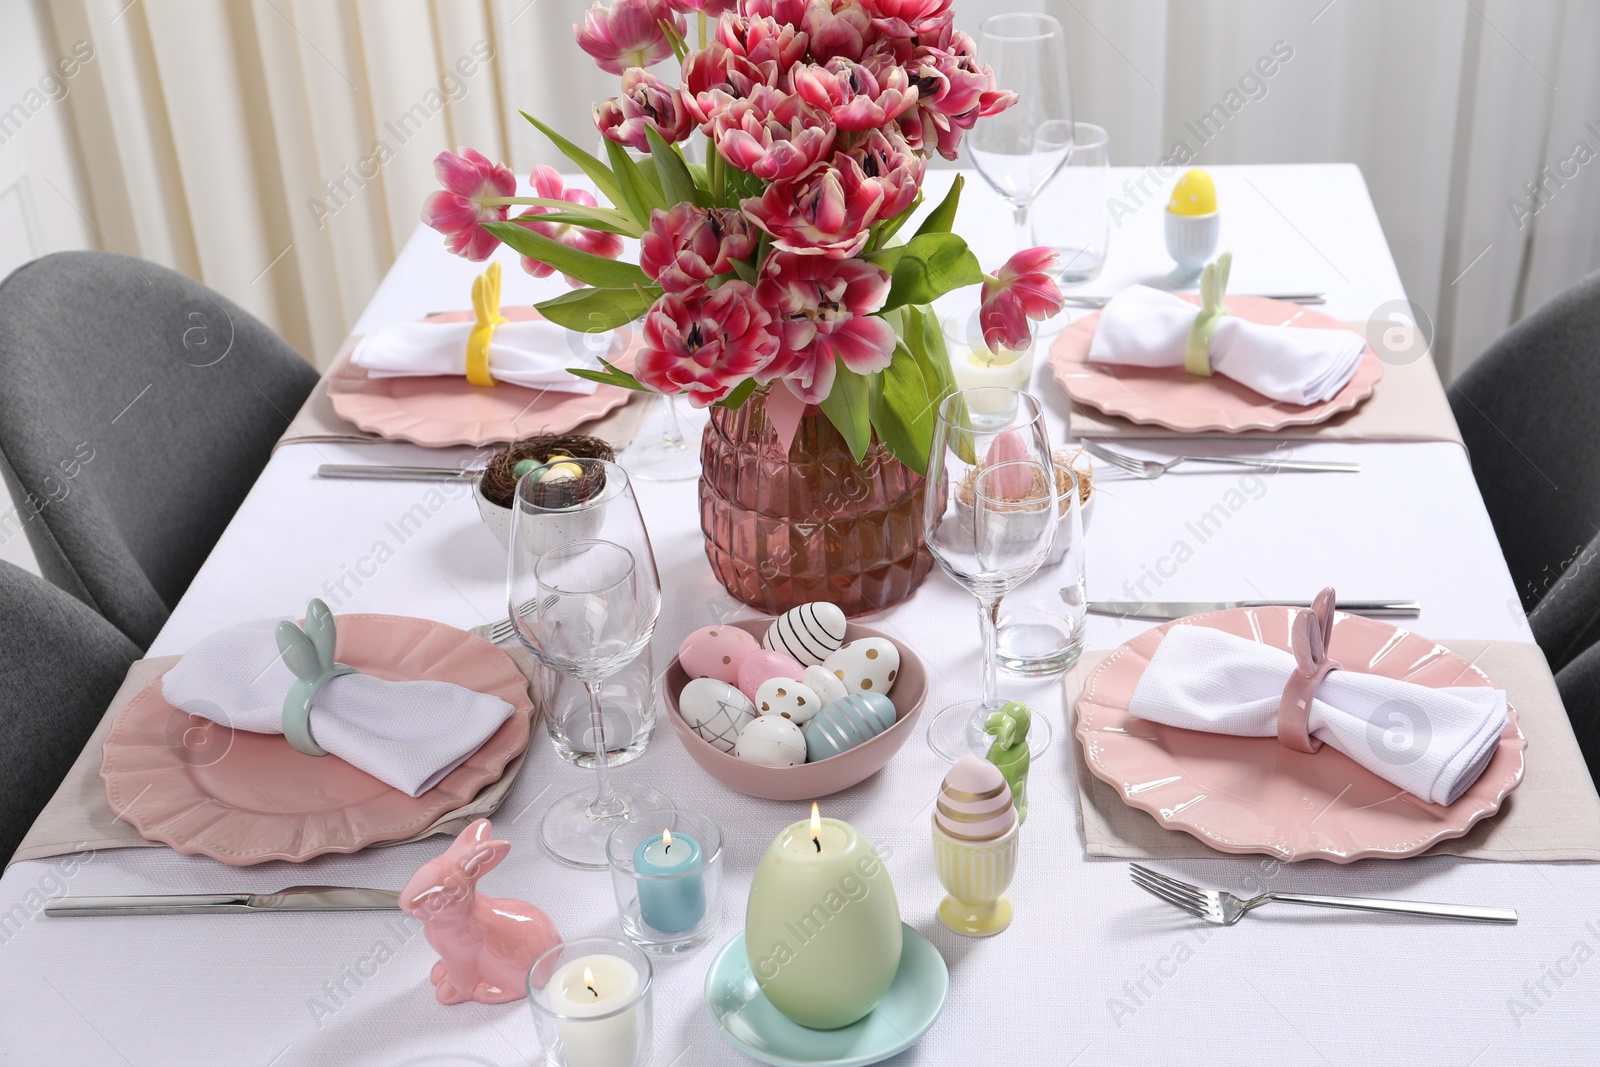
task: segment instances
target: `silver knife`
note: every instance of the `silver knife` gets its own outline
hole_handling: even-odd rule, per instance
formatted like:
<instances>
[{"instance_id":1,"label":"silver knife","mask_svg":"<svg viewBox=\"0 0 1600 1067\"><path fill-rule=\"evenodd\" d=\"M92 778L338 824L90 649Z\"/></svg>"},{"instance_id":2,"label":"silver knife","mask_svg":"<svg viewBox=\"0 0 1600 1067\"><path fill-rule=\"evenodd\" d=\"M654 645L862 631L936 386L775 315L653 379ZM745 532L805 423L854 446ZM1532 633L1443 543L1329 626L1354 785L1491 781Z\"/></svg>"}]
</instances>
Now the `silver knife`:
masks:
<instances>
[{"instance_id":1,"label":"silver knife","mask_svg":"<svg viewBox=\"0 0 1600 1067\"><path fill-rule=\"evenodd\" d=\"M1086 609L1091 613L1128 618L1167 620L1215 611L1238 608L1279 606L1310 608L1311 601L1276 600L1251 600L1253 601L1188 602L1089 601ZM1414 601L1369 601L1339 600L1335 609L1351 614L1373 617L1417 617L1421 612L1421 603Z\"/></svg>"},{"instance_id":2,"label":"silver knife","mask_svg":"<svg viewBox=\"0 0 1600 1067\"><path fill-rule=\"evenodd\" d=\"M1249 295L1306 305L1326 303L1326 293L1300 293L1239 294L1231 293L1227 295ZM1113 298L1108 296L1082 295L1064 294L1063 299L1067 304L1079 307L1102 308Z\"/></svg>"},{"instance_id":3,"label":"silver knife","mask_svg":"<svg viewBox=\"0 0 1600 1067\"><path fill-rule=\"evenodd\" d=\"M398 891L369 888L327 886L293 886L271 894L190 894L64 897L46 902L43 912L50 917L102 916L130 914L199 914L217 912L398 910Z\"/></svg>"},{"instance_id":4,"label":"silver knife","mask_svg":"<svg viewBox=\"0 0 1600 1067\"><path fill-rule=\"evenodd\" d=\"M483 469L442 467L322 464L317 468L318 477L346 479L445 481L458 481L474 479L483 473Z\"/></svg>"}]
</instances>

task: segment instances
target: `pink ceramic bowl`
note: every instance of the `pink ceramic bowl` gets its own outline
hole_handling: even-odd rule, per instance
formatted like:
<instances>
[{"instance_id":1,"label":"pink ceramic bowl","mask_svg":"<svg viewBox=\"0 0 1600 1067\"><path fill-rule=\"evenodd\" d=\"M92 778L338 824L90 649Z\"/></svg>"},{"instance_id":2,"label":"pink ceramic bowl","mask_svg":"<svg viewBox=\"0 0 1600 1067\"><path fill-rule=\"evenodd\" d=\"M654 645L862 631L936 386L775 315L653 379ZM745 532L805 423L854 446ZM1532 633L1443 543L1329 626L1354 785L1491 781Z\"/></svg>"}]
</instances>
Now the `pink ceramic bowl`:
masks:
<instances>
[{"instance_id":1,"label":"pink ceramic bowl","mask_svg":"<svg viewBox=\"0 0 1600 1067\"><path fill-rule=\"evenodd\" d=\"M889 639L900 652L901 664L889 697L896 710L896 722L883 733L835 757L788 768L770 768L749 763L722 751L700 738L679 714L678 695L691 678L674 656L665 676L665 702L673 728L693 759L718 782L746 795L781 801L816 799L854 786L882 769L910 737L927 696L928 682L925 665L904 643L880 631L853 622L847 623L846 641L875 637ZM733 623L760 639L770 624L771 619L750 619Z\"/></svg>"}]
</instances>

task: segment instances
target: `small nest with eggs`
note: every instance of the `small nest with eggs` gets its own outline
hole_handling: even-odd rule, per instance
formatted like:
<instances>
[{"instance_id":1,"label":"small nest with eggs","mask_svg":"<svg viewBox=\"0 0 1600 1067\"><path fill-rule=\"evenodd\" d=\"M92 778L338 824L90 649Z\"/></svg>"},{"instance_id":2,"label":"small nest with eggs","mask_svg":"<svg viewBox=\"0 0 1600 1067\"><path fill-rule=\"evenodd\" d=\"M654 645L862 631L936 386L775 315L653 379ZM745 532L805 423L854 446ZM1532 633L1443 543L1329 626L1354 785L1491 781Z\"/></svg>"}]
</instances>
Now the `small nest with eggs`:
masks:
<instances>
[{"instance_id":1,"label":"small nest with eggs","mask_svg":"<svg viewBox=\"0 0 1600 1067\"><path fill-rule=\"evenodd\" d=\"M502 507L512 508L518 480L513 470L517 464L528 459L543 463L556 456L614 461L616 452L608 443L597 437L580 434L537 435L515 442L496 453L489 461L480 481L480 491L487 500ZM596 468L577 478L538 484L529 502L542 508L570 507L589 499L604 487L604 471Z\"/></svg>"},{"instance_id":2,"label":"small nest with eggs","mask_svg":"<svg viewBox=\"0 0 1600 1067\"><path fill-rule=\"evenodd\" d=\"M1060 500L1058 513L1064 517L1069 505L1068 495L1071 485L1069 470L1077 474L1080 507L1087 505L1092 491L1093 471L1087 464L1081 468L1076 463L1085 454L1081 448L1076 452L1055 451L1052 456L1057 493ZM960 504L970 508L975 506L975 481L979 468L973 467L965 473L958 492ZM1044 493L1043 472L1035 468L1027 497L1036 498ZM1035 510L1037 505L1020 501L1013 507L1017 510ZM1012 510L1004 507L997 510Z\"/></svg>"}]
</instances>

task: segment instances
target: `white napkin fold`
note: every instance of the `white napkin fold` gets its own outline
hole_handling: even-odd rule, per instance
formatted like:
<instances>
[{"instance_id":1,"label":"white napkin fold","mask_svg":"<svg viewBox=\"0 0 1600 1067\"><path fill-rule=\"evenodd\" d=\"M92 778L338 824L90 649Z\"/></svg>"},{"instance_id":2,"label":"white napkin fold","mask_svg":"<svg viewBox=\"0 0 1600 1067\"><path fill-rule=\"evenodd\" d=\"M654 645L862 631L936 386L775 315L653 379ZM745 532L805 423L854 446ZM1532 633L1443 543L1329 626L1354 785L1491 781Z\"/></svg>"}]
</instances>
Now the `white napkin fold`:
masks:
<instances>
[{"instance_id":1,"label":"white napkin fold","mask_svg":"<svg viewBox=\"0 0 1600 1067\"><path fill-rule=\"evenodd\" d=\"M1299 405L1318 404L1336 395L1352 377L1367 346L1364 337L1352 331L1259 325L1229 314L1219 320L1211 342L1212 369L1276 401ZM1089 354L1090 361L1149 367L1184 366L1188 335L1199 309L1176 295L1136 284L1108 302L1101 314Z\"/></svg>"},{"instance_id":2,"label":"white napkin fold","mask_svg":"<svg viewBox=\"0 0 1600 1067\"><path fill-rule=\"evenodd\" d=\"M311 734L324 749L412 797L425 793L485 743L512 712L514 706L499 698L440 681L389 681L357 674L333 678L318 692L310 717ZM283 701L295 677L280 655L274 635L277 618L242 623L219 631L199 642L163 677L163 696L172 706L232 728L281 735Z\"/></svg>"},{"instance_id":3,"label":"white napkin fold","mask_svg":"<svg viewBox=\"0 0 1600 1067\"><path fill-rule=\"evenodd\" d=\"M351 356L352 363L367 370L370 377L435 376L464 376L466 369L466 347L474 322L391 322L362 337ZM574 351L570 339L579 336L554 323L542 320L508 321L496 327L489 349L489 370L497 380L528 388L590 395L597 385L568 373L567 367L583 366L582 351ZM611 353L624 346L613 331L605 335Z\"/></svg>"},{"instance_id":4,"label":"white napkin fold","mask_svg":"<svg viewBox=\"0 0 1600 1067\"><path fill-rule=\"evenodd\" d=\"M1452 804L1479 777L1492 759L1507 721L1505 691L1486 687L1433 688L1354 671L1334 670L1316 690L1308 720L1312 736L1348 756L1373 773L1419 797L1442 806ZM1245 737L1276 737L1278 703L1296 663L1292 653L1204 626L1180 624L1166 633L1135 689L1129 708L1136 717L1187 729Z\"/></svg>"}]
</instances>

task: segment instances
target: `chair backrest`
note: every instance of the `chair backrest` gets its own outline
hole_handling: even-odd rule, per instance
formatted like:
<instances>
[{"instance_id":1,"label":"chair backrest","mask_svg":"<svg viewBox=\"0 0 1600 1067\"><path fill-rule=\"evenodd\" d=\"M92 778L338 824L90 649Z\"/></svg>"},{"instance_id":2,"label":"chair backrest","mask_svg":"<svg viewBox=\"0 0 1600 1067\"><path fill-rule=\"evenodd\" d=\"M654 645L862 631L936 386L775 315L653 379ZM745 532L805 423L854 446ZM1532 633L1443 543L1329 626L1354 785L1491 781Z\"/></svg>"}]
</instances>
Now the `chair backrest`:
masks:
<instances>
[{"instance_id":1,"label":"chair backrest","mask_svg":"<svg viewBox=\"0 0 1600 1067\"><path fill-rule=\"evenodd\" d=\"M0 517L0 538L26 528L44 576L92 606L143 648L149 645L265 464L275 442L316 382L317 373L268 327L209 288L158 265L112 253L69 251L26 263L0 285L0 457L18 512Z\"/></svg>"},{"instance_id":2,"label":"chair backrest","mask_svg":"<svg viewBox=\"0 0 1600 1067\"><path fill-rule=\"evenodd\" d=\"M1537 642L1544 652L1552 670L1559 671L1568 663L1600 640L1600 534L1596 534L1588 543L1539 579L1538 602L1528 613L1528 621Z\"/></svg>"},{"instance_id":3,"label":"chair backrest","mask_svg":"<svg viewBox=\"0 0 1600 1067\"><path fill-rule=\"evenodd\" d=\"M1600 275L1600 271L1583 279L1514 325L1451 385L1448 396L1470 453L1473 471L1525 610L1531 610L1569 561L1583 551L1600 528Z\"/></svg>"},{"instance_id":4,"label":"chair backrest","mask_svg":"<svg viewBox=\"0 0 1600 1067\"><path fill-rule=\"evenodd\" d=\"M125 635L77 599L40 578L0 560L0 784L0 860L8 859L61 781L97 725L139 651Z\"/></svg>"}]
</instances>

